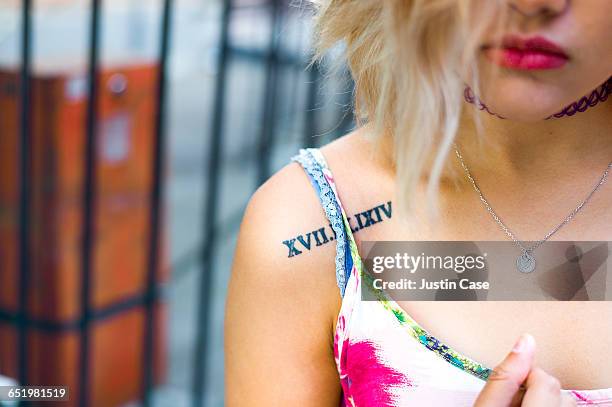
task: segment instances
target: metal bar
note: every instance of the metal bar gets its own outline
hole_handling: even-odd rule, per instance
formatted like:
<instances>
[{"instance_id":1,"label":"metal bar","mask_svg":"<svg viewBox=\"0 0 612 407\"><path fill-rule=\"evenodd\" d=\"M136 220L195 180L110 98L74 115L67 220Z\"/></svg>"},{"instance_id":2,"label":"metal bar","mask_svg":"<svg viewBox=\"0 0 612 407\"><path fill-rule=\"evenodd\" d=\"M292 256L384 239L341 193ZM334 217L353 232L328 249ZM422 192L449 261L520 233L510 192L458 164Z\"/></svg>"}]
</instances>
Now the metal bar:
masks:
<instances>
[{"instance_id":1,"label":"metal bar","mask_svg":"<svg viewBox=\"0 0 612 407\"><path fill-rule=\"evenodd\" d=\"M18 337L18 377L20 384L28 384L27 331L27 295L30 273L30 249L29 245L30 237L31 167L31 102L32 96L31 92L32 28L31 20L32 0L23 0L22 5L21 58L20 87L20 149L19 153L20 159L19 167L20 179L19 202L19 234L18 238L19 274L18 289L19 297L17 325Z\"/></svg>"},{"instance_id":2,"label":"metal bar","mask_svg":"<svg viewBox=\"0 0 612 407\"><path fill-rule=\"evenodd\" d=\"M193 406L201 407L203 403L206 371L207 364L206 349L209 328L210 292L214 262L213 258L215 247L219 184L220 176L219 171L221 164L223 123L227 80L227 73L230 17L232 4L232 0L224 0L221 21L220 46L217 63L218 76L215 86L213 113L211 127L211 141L205 177L207 181L205 212L203 218L203 249L201 255L201 277L199 289L199 300L197 312L197 333L194 359L193 388Z\"/></svg>"},{"instance_id":3,"label":"metal bar","mask_svg":"<svg viewBox=\"0 0 612 407\"><path fill-rule=\"evenodd\" d=\"M320 72L318 63L309 66L307 72L308 80L307 84L306 107L304 122L303 137L302 143L304 147L315 147L318 143L317 136L317 127L315 122L319 87Z\"/></svg>"},{"instance_id":4,"label":"metal bar","mask_svg":"<svg viewBox=\"0 0 612 407\"><path fill-rule=\"evenodd\" d=\"M164 0L161 21L159 67L157 83L157 110L155 120L155 127L152 176L153 182L150 201L150 223L148 262L148 268L146 280L145 308L146 306L143 358L142 363L143 369L142 396L145 407L151 406L152 401L152 390L155 384L154 370L155 332L156 279L160 266L159 262L160 256L160 236L163 229L163 205L164 189L165 147L166 143L165 136L166 92L170 42L170 30L172 14L172 0Z\"/></svg>"},{"instance_id":5,"label":"metal bar","mask_svg":"<svg viewBox=\"0 0 612 407\"><path fill-rule=\"evenodd\" d=\"M300 103L302 91L310 89L305 86L303 80L305 72L305 67L307 67L307 61L303 61L303 63L288 66L291 76L290 80L292 85L290 95L288 114L291 123L298 123L301 118L303 105ZM305 47L306 40L311 37L307 34L303 24L301 24L299 30L298 36L293 48L293 52L303 55ZM298 6L298 10L301 12L300 17L305 16L306 8L302 6ZM281 54L282 55L288 54L286 47ZM291 132L296 131L296 127L292 127ZM284 68L286 67L279 61L280 65Z\"/></svg>"},{"instance_id":6,"label":"metal bar","mask_svg":"<svg viewBox=\"0 0 612 407\"><path fill-rule=\"evenodd\" d=\"M80 379L78 397L79 401L78 405L83 407L88 405L90 368L89 353L90 344L89 329L91 314L89 298L92 290L91 271L95 239L94 232L96 216L96 173L97 165L96 142L98 115L98 71L100 40L100 20L101 0L91 0L91 12L89 46L89 64L88 69L89 95L85 128L85 153L84 158L85 174L83 192L83 202L81 264L82 279L81 284L81 309L79 379Z\"/></svg>"},{"instance_id":7,"label":"metal bar","mask_svg":"<svg viewBox=\"0 0 612 407\"><path fill-rule=\"evenodd\" d=\"M258 164L257 181L258 185L262 184L270 175L271 170L270 159L274 138L275 116L276 111L278 76L279 36L282 12L281 0L272 0L272 27L269 42L269 47L266 62L266 78L263 114L257 153L258 159Z\"/></svg>"},{"instance_id":8,"label":"metal bar","mask_svg":"<svg viewBox=\"0 0 612 407\"><path fill-rule=\"evenodd\" d=\"M260 64L268 58L268 53L266 49L249 48L242 46L230 45L229 50L233 58L239 59L245 62ZM294 52L290 52L284 51L277 54L277 64L283 67L291 67L301 71L307 62L302 56Z\"/></svg>"},{"instance_id":9,"label":"metal bar","mask_svg":"<svg viewBox=\"0 0 612 407\"><path fill-rule=\"evenodd\" d=\"M146 302L145 298L144 294L127 297L103 308L92 310L90 314L90 320L100 322L135 309L141 309ZM47 333L60 333L73 332L81 327L81 317L64 321L38 318L26 318L24 321L28 329L40 331ZM9 311L0 309L0 322L6 322L12 325L18 318L18 314ZM166 287L158 287L154 295L158 297L162 297Z\"/></svg>"}]
</instances>

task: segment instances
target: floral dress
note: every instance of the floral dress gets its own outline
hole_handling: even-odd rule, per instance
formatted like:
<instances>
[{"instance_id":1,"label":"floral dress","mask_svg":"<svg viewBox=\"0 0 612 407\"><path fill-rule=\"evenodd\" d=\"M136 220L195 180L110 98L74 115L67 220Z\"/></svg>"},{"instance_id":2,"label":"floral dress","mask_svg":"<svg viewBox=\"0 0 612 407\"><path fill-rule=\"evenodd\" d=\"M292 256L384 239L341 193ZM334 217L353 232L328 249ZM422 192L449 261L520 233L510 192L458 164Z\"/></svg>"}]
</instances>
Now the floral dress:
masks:
<instances>
[{"instance_id":1,"label":"floral dress","mask_svg":"<svg viewBox=\"0 0 612 407\"><path fill-rule=\"evenodd\" d=\"M408 315L397 303L382 291L372 292L378 301L364 301L361 297L361 282L371 276L363 271L362 262L351 228L336 189L333 176L321 152L317 149L304 149L291 160L298 162L306 172L319 198L334 234L336 245L336 278L343 299L337 322L334 340L334 354L343 392L341 406L375 407L418 406L472 406L491 372L490 368L459 353L432 336ZM574 397L578 405L612 406L612 388L593 390L563 390ZM374 290L371 284L366 284L367 290Z\"/></svg>"}]
</instances>

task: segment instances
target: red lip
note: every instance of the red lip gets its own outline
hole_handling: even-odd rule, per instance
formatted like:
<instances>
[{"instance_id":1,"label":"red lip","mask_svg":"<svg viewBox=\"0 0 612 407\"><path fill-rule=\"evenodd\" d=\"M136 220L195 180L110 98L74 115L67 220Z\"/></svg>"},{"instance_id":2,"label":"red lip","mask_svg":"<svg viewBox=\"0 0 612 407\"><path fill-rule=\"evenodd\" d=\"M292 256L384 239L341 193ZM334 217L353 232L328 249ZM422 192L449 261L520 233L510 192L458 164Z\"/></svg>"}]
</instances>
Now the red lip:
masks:
<instances>
[{"instance_id":1,"label":"red lip","mask_svg":"<svg viewBox=\"0 0 612 407\"><path fill-rule=\"evenodd\" d=\"M514 35L508 35L503 37L501 42L483 47L485 51L485 55L493 62L504 67L523 70L532 70L553 69L562 67L569 59L567 53L559 46L553 42L543 37L539 36L524 38Z\"/></svg>"},{"instance_id":2,"label":"red lip","mask_svg":"<svg viewBox=\"0 0 612 407\"><path fill-rule=\"evenodd\" d=\"M566 52L559 46L553 42L541 36L537 36L526 38L522 38L515 35L507 35L502 38L501 45L504 48L516 48L525 51L540 51L559 55L568 58Z\"/></svg>"}]
</instances>

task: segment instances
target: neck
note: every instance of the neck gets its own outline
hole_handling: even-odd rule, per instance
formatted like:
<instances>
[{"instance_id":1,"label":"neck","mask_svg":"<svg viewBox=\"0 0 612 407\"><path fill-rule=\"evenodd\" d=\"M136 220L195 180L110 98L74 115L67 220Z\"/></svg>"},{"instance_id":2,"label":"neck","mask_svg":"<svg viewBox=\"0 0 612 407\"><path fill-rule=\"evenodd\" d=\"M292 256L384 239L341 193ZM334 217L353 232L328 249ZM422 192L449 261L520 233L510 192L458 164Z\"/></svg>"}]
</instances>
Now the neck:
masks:
<instances>
[{"instance_id":1,"label":"neck","mask_svg":"<svg viewBox=\"0 0 612 407\"><path fill-rule=\"evenodd\" d=\"M501 119L482 111L478 112L482 118L484 142L480 143L473 123L466 112L464 116L457 140L459 146L469 161L472 168L479 173L503 175L515 178L527 178L537 174L548 173L552 175L556 173L563 174L563 169L574 172L576 169L597 171L604 168L612 159L612 103L600 103L599 105L573 116L527 123ZM468 105L466 110L474 107Z\"/></svg>"}]
</instances>

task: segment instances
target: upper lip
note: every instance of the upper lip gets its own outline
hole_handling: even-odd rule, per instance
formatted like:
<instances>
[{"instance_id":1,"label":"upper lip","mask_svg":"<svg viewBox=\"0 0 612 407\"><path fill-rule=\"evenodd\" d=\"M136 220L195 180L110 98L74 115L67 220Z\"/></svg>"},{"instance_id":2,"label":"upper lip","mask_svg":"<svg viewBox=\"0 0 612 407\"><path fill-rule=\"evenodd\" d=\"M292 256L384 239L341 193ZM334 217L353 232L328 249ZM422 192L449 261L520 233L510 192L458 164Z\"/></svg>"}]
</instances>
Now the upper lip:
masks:
<instances>
[{"instance_id":1,"label":"upper lip","mask_svg":"<svg viewBox=\"0 0 612 407\"><path fill-rule=\"evenodd\" d=\"M504 48L513 48L521 50L539 51L547 53L556 54L567 58L568 56L564 49L558 45L542 36L522 37L515 35L507 35L502 38L502 40L491 45L484 46L485 48L489 48L493 46Z\"/></svg>"}]
</instances>

